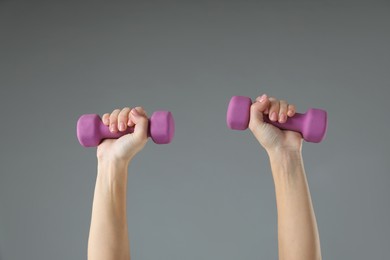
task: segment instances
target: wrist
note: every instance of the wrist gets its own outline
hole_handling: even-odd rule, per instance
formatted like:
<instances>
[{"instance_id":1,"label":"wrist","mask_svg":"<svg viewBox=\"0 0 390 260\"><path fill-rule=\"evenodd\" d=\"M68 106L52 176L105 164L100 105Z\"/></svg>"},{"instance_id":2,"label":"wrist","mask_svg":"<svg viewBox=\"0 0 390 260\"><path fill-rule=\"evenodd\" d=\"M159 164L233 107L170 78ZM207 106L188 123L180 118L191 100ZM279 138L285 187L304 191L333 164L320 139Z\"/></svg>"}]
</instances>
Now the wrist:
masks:
<instances>
[{"instance_id":1,"label":"wrist","mask_svg":"<svg viewBox=\"0 0 390 260\"><path fill-rule=\"evenodd\" d=\"M98 164L105 165L128 165L134 156L135 155L121 155L122 153L115 151L115 149L105 147L103 142L103 144L99 145L96 151L96 156L98 163Z\"/></svg>"},{"instance_id":2,"label":"wrist","mask_svg":"<svg viewBox=\"0 0 390 260\"><path fill-rule=\"evenodd\" d=\"M106 186L111 187L112 187L117 184L122 184L127 182L127 178L128 168L130 161L120 160L109 160L99 159L98 162L98 173L97 178L100 183Z\"/></svg>"},{"instance_id":3,"label":"wrist","mask_svg":"<svg viewBox=\"0 0 390 260\"><path fill-rule=\"evenodd\" d=\"M111 158L100 156L97 157L98 166L104 167L107 168L127 168L131 161L131 158L127 159L121 158Z\"/></svg>"},{"instance_id":4,"label":"wrist","mask_svg":"<svg viewBox=\"0 0 390 260\"><path fill-rule=\"evenodd\" d=\"M297 172L301 172L303 168L303 159L301 151L297 150L288 150L284 149L282 150L277 150L267 151L271 165L272 173L274 177L281 176L290 176Z\"/></svg>"},{"instance_id":5,"label":"wrist","mask_svg":"<svg viewBox=\"0 0 390 260\"><path fill-rule=\"evenodd\" d=\"M302 153L300 149L294 149L278 148L274 148L272 149L268 149L266 150L268 155L269 156L271 161L274 159L278 160L279 159L301 159L302 157Z\"/></svg>"}]
</instances>

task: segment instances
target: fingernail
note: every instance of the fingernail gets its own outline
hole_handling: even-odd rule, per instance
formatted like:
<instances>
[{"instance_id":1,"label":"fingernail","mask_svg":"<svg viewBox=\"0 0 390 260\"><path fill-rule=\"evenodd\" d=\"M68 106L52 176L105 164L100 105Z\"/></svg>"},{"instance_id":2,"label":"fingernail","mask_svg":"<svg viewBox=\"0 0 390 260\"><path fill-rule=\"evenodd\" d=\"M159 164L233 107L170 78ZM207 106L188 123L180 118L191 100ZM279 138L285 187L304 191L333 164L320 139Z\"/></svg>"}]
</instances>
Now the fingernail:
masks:
<instances>
[{"instance_id":1,"label":"fingernail","mask_svg":"<svg viewBox=\"0 0 390 260\"><path fill-rule=\"evenodd\" d=\"M115 131L115 124L111 124L110 127L110 131L113 132Z\"/></svg>"},{"instance_id":2,"label":"fingernail","mask_svg":"<svg viewBox=\"0 0 390 260\"><path fill-rule=\"evenodd\" d=\"M286 118L284 114L280 114L279 117L279 121L280 123L284 122Z\"/></svg>"},{"instance_id":3,"label":"fingernail","mask_svg":"<svg viewBox=\"0 0 390 260\"><path fill-rule=\"evenodd\" d=\"M120 122L119 126L119 130L122 131L125 129L125 126L123 122Z\"/></svg>"},{"instance_id":4,"label":"fingernail","mask_svg":"<svg viewBox=\"0 0 390 260\"><path fill-rule=\"evenodd\" d=\"M276 112L272 112L270 118L272 121L276 121L277 119L277 117Z\"/></svg>"}]
</instances>

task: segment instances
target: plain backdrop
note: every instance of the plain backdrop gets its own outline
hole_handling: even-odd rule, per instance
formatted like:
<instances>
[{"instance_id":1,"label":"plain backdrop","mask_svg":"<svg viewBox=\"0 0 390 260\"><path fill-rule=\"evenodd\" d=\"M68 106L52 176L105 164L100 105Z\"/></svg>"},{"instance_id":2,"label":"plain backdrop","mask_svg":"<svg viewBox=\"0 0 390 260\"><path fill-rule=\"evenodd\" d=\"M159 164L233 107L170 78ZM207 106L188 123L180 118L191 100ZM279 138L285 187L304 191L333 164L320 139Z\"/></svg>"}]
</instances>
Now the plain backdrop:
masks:
<instances>
[{"instance_id":1,"label":"plain backdrop","mask_svg":"<svg viewBox=\"0 0 390 260\"><path fill-rule=\"evenodd\" d=\"M132 259L137 260L195 260L277 259L277 229L274 187L267 156L250 132L228 130L225 121L227 104L232 95L243 95L255 98L263 92L297 105L298 112L303 112L312 107L327 109L329 119L328 134L321 144L304 143L303 151L306 170L318 223L324 259L388 259L390 252L390 192L389 111L390 77L390 3L385 1L64 1L22 1L0 0L0 105L1 120L0 137L0 260L34 259L39 260L86 259L91 210L96 174L96 149L81 147L76 138L76 121L82 113L102 114L126 106L142 106L150 113L161 108L172 111L176 121L176 137L170 145L159 145L149 142L141 153L136 156L129 169L127 207Z\"/></svg>"}]
</instances>

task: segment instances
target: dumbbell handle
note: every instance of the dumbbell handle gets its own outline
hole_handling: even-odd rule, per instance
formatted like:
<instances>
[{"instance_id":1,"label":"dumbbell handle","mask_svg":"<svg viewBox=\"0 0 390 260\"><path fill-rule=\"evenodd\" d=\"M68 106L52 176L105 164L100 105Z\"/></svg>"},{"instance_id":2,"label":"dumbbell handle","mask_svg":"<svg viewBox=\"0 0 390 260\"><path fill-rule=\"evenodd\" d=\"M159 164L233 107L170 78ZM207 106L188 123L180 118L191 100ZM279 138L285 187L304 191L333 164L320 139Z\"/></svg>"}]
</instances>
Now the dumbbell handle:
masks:
<instances>
[{"instance_id":1,"label":"dumbbell handle","mask_svg":"<svg viewBox=\"0 0 390 260\"><path fill-rule=\"evenodd\" d=\"M125 131L122 131L112 132L109 130L109 126L105 125L100 119L100 123L98 125L98 130L100 134L102 139L117 139L127 134L130 134L134 132L134 127L127 127ZM148 138L149 137L151 136L150 132L150 128L149 126L147 133ZM149 125L150 127L150 119L149 121Z\"/></svg>"},{"instance_id":2,"label":"dumbbell handle","mask_svg":"<svg viewBox=\"0 0 390 260\"><path fill-rule=\"evenodd\" d=\"M311 142L317 143L322 141L325 136L326 132L327 124L326 115L326 111L320 109L310 108L307 112L303 114L299 113L295 113L293 117L289 117L285 123L282 123L271 121L267 115L263 117L265 122L269 123L283 130L289 130L301 133L303 137L306 141Z\"/></svg>"},{"instance_id":3,"label":"dumbbell handle","mask_svg":"<svg viewBox=\"0 0 390 260\"><path fill-rule=\"evenodd\" d=\"M268 116L269 115L264 115L263 120L264 118L264 122L271 124L276 127L283 130L289 130L297 132L302 132L302 127L304 124L305 118L305 114L297 113L295 113L293 117L288 117L286 121L284 123L280 123L277 121L271 121Z\"/></svg>"}]
</instances>

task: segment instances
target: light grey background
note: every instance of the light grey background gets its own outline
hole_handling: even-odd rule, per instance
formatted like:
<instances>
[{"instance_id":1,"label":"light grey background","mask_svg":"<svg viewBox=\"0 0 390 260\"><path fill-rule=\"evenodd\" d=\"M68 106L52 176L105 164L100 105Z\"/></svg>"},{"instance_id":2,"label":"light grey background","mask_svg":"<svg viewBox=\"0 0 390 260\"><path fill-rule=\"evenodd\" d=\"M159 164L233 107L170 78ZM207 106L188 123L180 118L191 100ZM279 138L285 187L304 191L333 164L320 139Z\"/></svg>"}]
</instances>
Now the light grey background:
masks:
<instances>
[{"instance_id":1,"label":"light grey background","mask_svg":"<svg viewBox=\"0 0 390 260\"><path fill-rule=\"evenodd\" d=\"M329 127L326 139L320 144L304 143L304 160L318 222L324 259L388 259L390 254L389 127L390 59L390 2L358 1L126 1L1 1L0 5L0 109L1 113L0 200L0 259L35 259L39 260L87 259L87 244L96 171L95 149L84 149L77 143L75 125L80 114L109 112L118 107L143 105L150 114L157 109L171 110L176 120L176 135L172 144L160 146L150 142L135 159L129 170L128 201L128 216L132 258L136 260L167 259L210 259L277 259L277 229L274 189L266 154L248 131L238 132L227 129L225 122L226 107L231 95L246 95L254 98L263 93L293 102L301 113L312 106L328 110Z\"/></svg>"}]
</instances>

